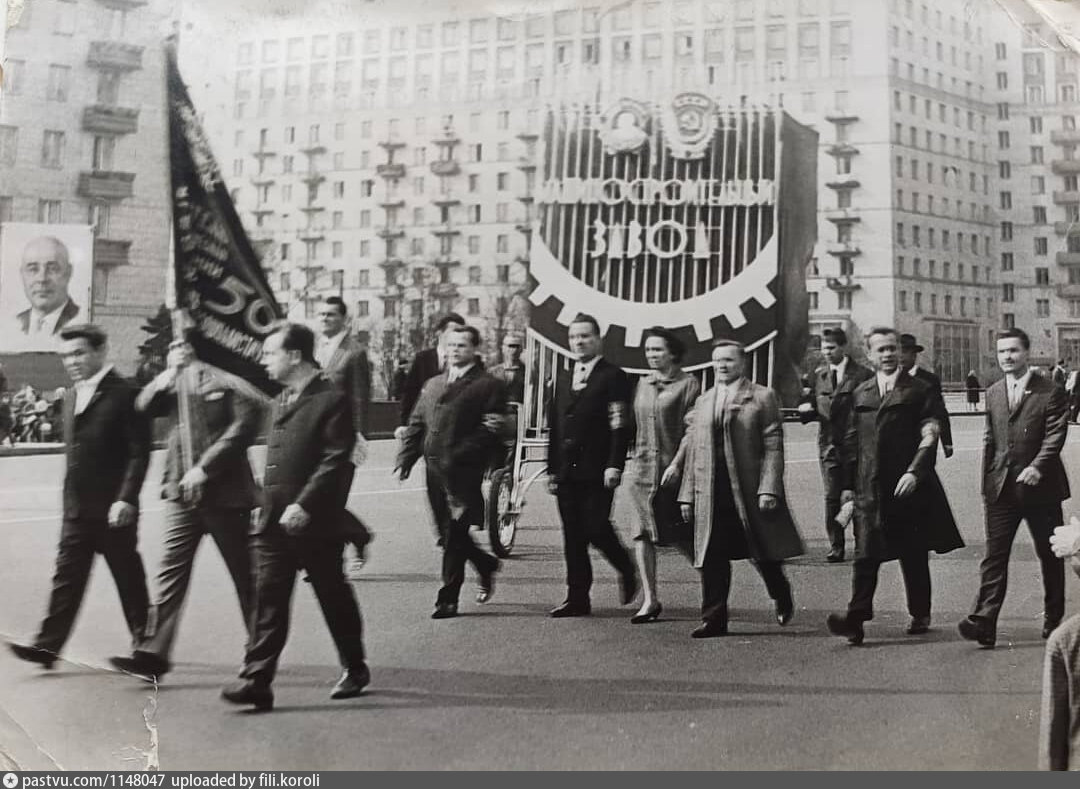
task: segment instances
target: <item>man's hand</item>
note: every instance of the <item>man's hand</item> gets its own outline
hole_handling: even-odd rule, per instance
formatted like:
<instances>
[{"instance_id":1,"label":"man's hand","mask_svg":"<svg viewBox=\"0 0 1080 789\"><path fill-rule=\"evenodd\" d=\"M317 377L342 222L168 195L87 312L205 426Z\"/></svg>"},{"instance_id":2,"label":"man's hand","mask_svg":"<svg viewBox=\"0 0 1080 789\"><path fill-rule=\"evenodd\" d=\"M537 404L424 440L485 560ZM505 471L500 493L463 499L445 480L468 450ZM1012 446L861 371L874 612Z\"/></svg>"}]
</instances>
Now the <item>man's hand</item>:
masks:
<instances>
[{"instance_id":1,"label":"man's hand","mask_svg":"<svg viewBox=\"0 0 1080 789\"><path fill-rule=\"evenodd\" d=\"M771 494L759 494L758 499L758 503L759 509L763 512L769 512L773 511L778 507L779 501L777 497Z\"/></svg>"},{"instance_id":2,"label":"man's hand","mask_svg":"<svg viewBox=\"0 0 1080 789\"><path fill-rule=\"evenodd\" d=\"M1017 482L1024 485L1033 486L1037 485L1041 482L1042 476L1038 470L1032 466L1028 466L1020 472L1017 478Z\"/></svg>"},{"instance_id":3,"label":"man's hand","mask_svg":"<svg viewBox=\"0 0 1080 789\"><path fill-rule=\"evenodd\" d=\"M903 498L912 494L916 489L918 481L915 475L910 472L906 472L899 480L894 491L895 498Z\"/></svg>"},{"instance_id":4,"label":"man's hand","mask_svg":"<svg viewBox=\"0 0 1080 789\"><path fill-rule=\"evenodd\" d=\"M663 473L660 482L660 487L665 488L678 484L681 476L680 471L674 466L668 466Z\"/></svg>"},{"instance_id":5,"label":"man's hand","mask_svg":"<svg viewBox=\"0 0 1080 789\"><path fill-rule=\"evenodd\" d=\"M179 484L184 501L191 505L197 505L201 499L203 492L204 486L207 480L207 475L203 469L199 466L194 466L184 475Z\"/></svg>"},{"instance_id":6,"label":"man's hand","mask_svg":"<svg viewBox=\"0 0 1080 789\"><path fill-rule=\"evenodd\" d=\"M854 491L849 489L850 490L843 490L841 493L840 500L841 506L855 500L855 496Z\"/></svg>"},{"instance_id":7,"label":"man's hand","mask_svg":"<svg viewBox=\"0 0 1080 789\"><path fill-rule=\"evenodd\" d=\"M133 505L127 502L121 501L116 501L110 507L107 518L109 527L114 529L125 528L134 525L137 519L138 509Z\"/></svg>"},{"instance_id":8,"label":"man's hand","mask_svg":"<svg viewBox=\"0 0 1080 789\"><path fill-rule=\"evenodd\" d=\"M950 458L954 453L954 449L952 445L943 445L943 449L944 455L946 459Z\"/></svg>"},{"instance_id":9,"label":"man's hand","mask_svg":"<svg viewBox=\"0 0 1080 789\"><path fill-rule=\"evenodd\" d=\"M395 428L394 432L394 436L396 440L402 440L405 434L406 430L406 426L401 425Z\"/></svg>"},{"instance_id":10,"label":"man's hand","mask_svg":"<svg viewBox=\"0 0 1080 789\"><path fill-rule=\"evenodd\" d=\"M352 461L354 465L358 467L364 464L368 458L368 444L361 432L356 432L356 442L353 450Z\"/></svg>"},{"instance_id":11,"label":"man's hand","mask_svg":"<svg viewBox=\"0 0 1080 789\"><path fill-rule=\"evenodd\" d=\"M284 511L280 520L280 524L286 533L293 536L300 534L310 521L310 516L298 503L293 503L288 505Z\"/></svg>"},{"instance_id":12,"label":"man's hand","mask_svg":"<svg viewBox=\"0 0 1080 789\"><path fill-rule=\"evenodd\" d=\"M189 351L189 347L185 342L169 349L167 356L167 360L168 368L173 370L175 375L175 370L179 369L187 364L191 361L191 354Z\"/></svg>"},{"instance_id":13,"label":"man's hand","mask_svg":"<svg viewBox=\"0 0 1080 789\"><path fill-rule=\"evenodd\" d=\"M177 368L173 367L168 367L153 379L153 384L156 390L161 391L165 391L173 386L177 375Z\"/></svg>"},{"instance_id":14,"label":"man's hand","mask_svg":"<svg viewBox=\"0 0 1080 789\"><path fill-rule=\"evenodd\" d=\"M1050 539L1050 544L1054 555L1060 558L1066 558L1080 553L1080 521L1076 516L1072 516L1068 524L1056 527Z\"/></svg>"},{"instance_id":15,"label":"man's hand","mask_svg":"<svg viewBox=\"0 0 1080 789\"><path fill-rule=\"evenodd\" d=\"M392 475L397 477L399 481L404 482L409 478L411 472L410 468L399 467L395 467L392 472Z\"/></svg>"},{"instance_id":16,"label":"man's hand","mask_svg":"<svg viewBox=\"0 0 1080 789\"><path fill-rule=\"evenodd\" d=\"M685 523L693 523L694 514L693 505L688 503L681 503L680 507L681 515Z\"/></svg>"},{"instance_id":17,"label":"man's hand","mask_svg":"<svg viewBox=\"0 0 1080 789\"><path fill-rule=\"evenodd\" d=\"M616 468L606 468L604 474L604 487L609 490L613 490L618 487L621 481L622 471Z\"/></svg>"}]
</instances>

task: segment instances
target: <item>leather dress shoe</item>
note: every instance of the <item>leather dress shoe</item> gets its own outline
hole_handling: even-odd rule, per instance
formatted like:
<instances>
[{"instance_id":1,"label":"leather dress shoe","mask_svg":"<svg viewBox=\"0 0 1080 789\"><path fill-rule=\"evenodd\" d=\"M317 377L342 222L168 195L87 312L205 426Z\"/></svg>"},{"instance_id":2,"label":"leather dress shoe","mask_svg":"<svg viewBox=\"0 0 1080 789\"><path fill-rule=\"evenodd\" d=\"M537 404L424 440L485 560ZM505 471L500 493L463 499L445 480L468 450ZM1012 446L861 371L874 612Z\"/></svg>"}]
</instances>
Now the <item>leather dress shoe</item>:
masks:
<instances>
[{"instance_id":1,"label":"leather dress shoe","mask_svg":"<svg viewBox=\"0 0 1080 789\"><path fill-rule=\"evenodd\" d=\"M591 605L587 602L582 603L576 602L566 601L550 611L549 616L553 618L565 618L589 616L591 613Z\"/></svg>"},{"instance_id":2,"label":"leather dress shoe","mask_svg":"<svg viewBox=\"0 0 1080 789\"><path fill-rule=\"evenodd\" d=\"M620 600L622 605L628 605L632 603L637 595L638 589L638 584L636 576L633 571L620 575Z\"/></svg>"},{"instance_id":3,"label":"leather dress shoe","mask_svg":"<svg viewBox=\"0 0 1080 789\"><path fill-rule=\"evenodd\" d=\"M1052 633L1060 624L1062 619L1044 618L1043 627L1041 633L1042 639L1048 639Z\"/></svg>"},{"instance_id":4,"label":"leather dress shoe","mask_svg":"<svg viewBox=\"0 0 1080 789\"><path fill-rule=\"evenodd\" d=\"M661 603L657 603L644 612L640 612L632 616L630 620L631 624L642 624L654 621L658 619L663 609Z\"/></svg>"},{"instance_id":5,"label":"leather dress shoe","mask_svg":"<svg viewBox=\"0 0 1080 789\"><path fill-rule=\"evenodd\" d=\"M149 679L162 676L171 670L171 664L166 660L150 652L136 650L129 656L115 656L109 658L110 664L120 671L143 678Z\"/></svg>"},{"instance_id":6,"label":"leather dress shoe","mask_svg":"<svg viewBox=\"0 0 1080 789\"><path fill-rule=\"evenodd\" d=\"M721 637L728 635L728 626L726 622L712 622L704 621L691 632L691 637L697 639Z\"/></svg>"},{"instance_id":7,"label":"leather dress shoe","mask_svg":"<svg viewBox=\"0 0 1080 789\"><path fill-rule=\"evenodd\" d=\"M257 711L268 711L273 708L274 696L270 686L250 680L240 680L225 687L221 692L221 698L230 703L240 705L253 705Z\"/></svg>"},{"instance_id":8,"label":"leather dress shoe","mask_svg":"<svg viewBox=\"0 0 1080 789\"><path fill-rule=\"evenodd\" d=\"M825 556L828 563L839 563L845 561L845 550L832 550Z\"/></svg>"},{"instance_id":9,"label":"leather dress shoe","mask_svg":"<svg viewBox=\"0 0 1080 789\"><path fill-rule=\"evenodd\" d=\"M931 616L919 617L912 617L906 631L907 635L920 635L929 632L931 623Z\"/></svg>"},{"instance_id":10,"label":"leather dress shoe","mask_svg":"<svg viewBox=\"0 0 1080 789\"><path fill-rule=\"evenodd\" d=\"M783 600L776 601L775 606L775 612L776 620L780 626L785 626L790 623L794 615L794 602L790 590L788 594Z\"/></svg>"},{"instance_id":11,"label":"leather dress shoe","mask_svg":"<svg viewBox=\"0 0 1080 789\"><path fill-rule=\"evenodd\" d=\"M846 637L849 643L853 645L859 645L863 643L865 634L862 621L850 618L848 614L833 613L828 615L826 622L829 632L838 636Z\"/></svg>"},{"instance_id":12,"label":"leather dress shoe","mask_svg":"<svg viewBox=\"0 0 1080 789\"><path fill-rule=\"evenodd\" d=\"M981 620L976 620L970 617L967 617L958 623L957 629L961 636L966 639L978 642L981 647L992 648L996 645L996 632L989 626Z\"/></svg>"},{"instance_id":13,"label":"leather dress shoe","mask_svg":"<svg viewBox=\"0 0 1080 789\"><path fill-rule=\"evenodd\" d=\"M495 575L499 568L497 563L495 568L490 572L481 578L475 599L478 604L484 604L490 601L494 595L495 585Z\"/></svg>"},{"instance_id":14,"label":"leather dress shoe","mask_svg":"<svg viewBox=\"0 0 1080 789\"><path fill-rule=\"evenodd\" d=\"M351 670L345 670L333 688L330 695L331 699L346 699L356 697L362 694L366 686L370 683L371 677L369 668L365 665L361 669Z\"/></svg>"},{"instance_id":15,"label":"leather dress shoe","mask_svg":"<svg viewBox=\"0 0 1080 789\"><path fill-rule=\"evenodd\" d=\"M455 603L437 603L434 611L431 616L432 619L446 619L456 617L458 614L458 605Z\"/></svg>"},{"instance_id":16,"label":"leather dress shoe","mask_svg":"<svg viewBox=\"0 0 1080 789\"><path fill-rule=\"evenodd\" d=\"M57 657L55 653L33 646L14 643L9 643L9 648L14 655L21 660L38 664L47 669L51 669Z\"/></svg>"}]
</instances>

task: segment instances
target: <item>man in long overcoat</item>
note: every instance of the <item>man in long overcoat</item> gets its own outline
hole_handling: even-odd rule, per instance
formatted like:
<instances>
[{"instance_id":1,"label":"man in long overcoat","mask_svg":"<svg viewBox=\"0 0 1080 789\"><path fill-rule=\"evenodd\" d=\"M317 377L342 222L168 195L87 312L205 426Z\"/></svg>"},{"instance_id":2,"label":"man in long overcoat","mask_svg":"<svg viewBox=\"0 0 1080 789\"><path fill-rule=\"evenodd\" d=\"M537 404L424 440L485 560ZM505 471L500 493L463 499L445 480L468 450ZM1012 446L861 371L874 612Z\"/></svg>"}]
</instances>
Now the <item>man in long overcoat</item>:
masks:
<instances>
[{"instance_id":1,"label":"man in long overcoat","mask_svg":"<svg viewBox=\"0 0 1080 789\"><path fill-rule=\"evenodd\" d=\"M858 645L864 639L863 623L873 618L873 600L881 563L897 559L901 562L911 620L907 632L913 635L925 633L930 627L931 595L928 550L944 553L963 546L950 506L934 469L940 428L937 418L940 407L931 386L900 369L897 331L887 328L874 328L868 336L869 358L877 371L875 376L857 387L842 446L845 487L843 501L854 501L855 554L852 597L846 612L830 614L827 621L830 631Z\"/></svg>"},{"instance_id":2,"label":"man in long overcoat","mask_svg":"<svg viewBox=\"0 0 1080 789\"><path fill-rule=\"evenodd\" d=\"M728 619L727 602L731 577L730 560L749 558L758 570L776 607L776 620L784 626L795 613L791 589L783 571L782 560L803 554L803 544L787 506L784 484L784 458L782 420L775 392L743 377L745 351L739 343L722 339L712 351L717 384L698 398L687 438L679 500L685 519L694 525L694 564L702 573L702 624L692 634L696 639L727 635Z\"/></svg>"}]
</instances>

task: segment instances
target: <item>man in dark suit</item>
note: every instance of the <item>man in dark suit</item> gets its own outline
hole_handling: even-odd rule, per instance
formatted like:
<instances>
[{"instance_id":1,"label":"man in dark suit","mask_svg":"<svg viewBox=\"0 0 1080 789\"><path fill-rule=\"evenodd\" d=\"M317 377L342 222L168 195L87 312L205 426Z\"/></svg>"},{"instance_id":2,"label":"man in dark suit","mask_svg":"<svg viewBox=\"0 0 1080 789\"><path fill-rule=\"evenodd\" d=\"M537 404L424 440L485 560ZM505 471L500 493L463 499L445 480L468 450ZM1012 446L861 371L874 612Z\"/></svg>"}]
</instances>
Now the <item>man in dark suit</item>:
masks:
<instances>
[{"instance_id":1,"label":"man in dark suit","mask_svg":"<svg viewBox=\"0 0 1080 789\"><path fill-rule=\"evenodd\" d=\"M116 584L125 618L135 644L144 634L149 603L143 563L137 549L139 495L147 470L150 447L148 424L135 410L136 390L107 364L107 337L103 330L94 325L73 325L61 330L63 364L75 384L65 398L66 471L63 488L63 523L48 613L32 645L10 644L17 657L50 668L69 637L84 596L95 554L103 554Z\"/></svg>"},{"instance_id":2,"label":"man in dark suit","mask_svg":"<svg viewBox=\"0 0 1080 789\"><path fill-rule=\"evenodd\" d=\"M358 696L371 679L365 659L360 611L342 572L342 542L339 526L354 471L350 458L355 438L350 406L344 394L319 371L314 357L315 338L311 330L301 324L285 323L264 340L263 363L270 378L285 385L271 412L262 501L252 518L251 541L255 594L252 634L239 680L222 690L222 698L234 704L250 704L261 710L273 708L272 682L288 635L291 598L298 570L306 570L339 655L344 671L330 694L333 700Z\"/></svg>"},{"instance_id":3,"label":"man in dark suit","mask_svg":"<svg viewBox=\"0 0 1080 789\"><path fill-rule=\"evenodd\" d=\"M446 342L448 368L446 373L430 379L426 382L401 442L395 470L401 480L407 479L413 466L422 454L425 460L429 503L444 544L442 582L432 619L456 617L466 562L472 563L480 577L478 603L486 603L494 592L494 577L499 565L498 560L480 549L473 541L469 532L470 526L483 523L484 505L481 489L484 474L498 449L506 406L506 387L480 366L477 354L480 342L479 332L473 327L465 326L453 331Z\"/></svg>"},{"instance_id":4,"label":"man in dark suit","mask_svg":"<svg viewBox=\"0 0 1080 789\"><path fill-rule=\"evenodd\" d=\"M847 637L851 644L862 644L865 622L873 619L873 603L881 563L899 559L911 618L906 632L911 636L928 632L931 622L931 582L927 551L945 553L964 546L935 468L939 430L936 397L928 384L912 377L899 364L897 332L890 328L872 328L867 338L869 358L877 373L854 389L841 448L843 490L842 503L853 502L855 542L852 593L846 612L829 614L826 625L833 634Z\"/></svg>"},{"instance_id":5,"label":"man in dark suit","mask_svg":"<svg viewBox=\"0 0 1080 789\"><path fill-rule=\"evenodd\" d=\"M569 326L569 348L577 358L569 379L564 375L558 380L548 415L549 436L548 451L549 491L556 495L563 531L568 590L566 600L550 612L555 618L584 616L591 613L590 593L593 577L588 551L590 544L598 549L619 573L622 605L630 604L636 595L637 585L633 561L618 537L610 520L610 512L615 488L619 485L626 458L628 439L629 380L623 371L600 357L602 343L598 321L591 316L579 314Z\"/></svg>"},{"instance_id":6,"label":"man in dark suit","mask_svg":"<svg viewBox=\"0 0 1080 789\"><path fill-rule=\"evenodd\" d=\"M320 306L318 314L321 332L316 348L316 358L323 371L346 395L351 406L356 443L353 453L353 463L358 466L365 462L367 457L367 444L364 432L367 428L371 395L371 368L366 351L346 330L347 308L343 300L335 295L326 298ZM373 534L360 519L351 514L343 521L344 539L355 547L356 557L350 568L350 576L356 576L366 561L366 551Z\"/></svg>"},{"instance_id":7,"label":"man in dark suit","mask_svg":"<svg viewBox=\"0 0 1080 789\"><path fill-rule=\"evenodd\" d=\"M120 670L137 675L160 677L171 669L170 658L197 551L204 533L212 536L229 572L237 595L245 628L249 628L252 608L251 577L247 535L250 513L255 503L255 485L246 451L254 441L262 423L261 397L256 389L241 379L196 360L189 334L173 342L168 357L169 366L143 389L136 401L137 410L150 416L167 416L170 424L161 494L165 502L165 551L157 577L152 630L130 656L114 657L110 662Z\"/></svg>"},{"instance_id":8,"label":"man in dark suit","mask_svg":"<svg viewBox=\"0 0 1080 789\"><path fill-rule=\"evenodd\" d=\"M846 332L838 327L823 331L821 351L826 363L815 371L812 381L812 393L808 401L799 404L800 419L804 424L816 420L819 424L818 440L819 462L825 493L825 529L830 542L830 549L826 557L829 562L842 562L845 557L845 540L844 527L835 520L841 509L840 500L842 488L839 448L852 403L852 393L857 386L873 376L873 371L858 363L850 356Z\"/></svg>"},{"instance_id":9,"label":"man in dark suit","mask_svg":"<svg viewBox=\"0 0 1080 789\"><path fill-rule=\"evenodd\" d=\"M401 439L424 384L429 379L446 369L446 357L445 342L452 331L465 325L465 321L458 313L449 313L438 320L436 325L437 343L436 347L422 350L417 352L410 366L401 392L400 425L395 432L395 437Z\"/></svg>"},{"instance_id":10,"label":"man in dark suit","mask_svg":"<svg viewBox=\"0 0 1080 789\"><path fill-rule=\"evenodd\" d=\"M917 365L917 355L926 349L919 344L913 335L905 333L899 336L900 352L900 365L910 375L927 383L935 395L937 411L936 417L940 426L940 441L945 458L950 458L954 452L950 418L944 400L941 379L936 374Z\"/></svg>"},{"instance_id":11,"label":"man in dark suit","mask_svg":"<svg viewBox=\"0 0 1080 789\"><path fill-rule=\"evenodd\" d=\"M1006 594L1010 550L1021 520L1027 522L1041 567L1044 588L1043 637L1047 638L1064 617L1064 562L1053 554L1049 538L1063 520L1061 502L1070 496L1069 482L1060 456L1068 431L1068 403L1063 389L1029 368L1030 341L1026 333L1016 328L1000 332L997 341L997 360L1006 376L986 389L987 410L982 469L983 475L982 490L985 508L986 552L981 565L981 583L973 613L958 624L960 635L985 647L995 646L997 619Z\"/></svg>"}]
</instances>

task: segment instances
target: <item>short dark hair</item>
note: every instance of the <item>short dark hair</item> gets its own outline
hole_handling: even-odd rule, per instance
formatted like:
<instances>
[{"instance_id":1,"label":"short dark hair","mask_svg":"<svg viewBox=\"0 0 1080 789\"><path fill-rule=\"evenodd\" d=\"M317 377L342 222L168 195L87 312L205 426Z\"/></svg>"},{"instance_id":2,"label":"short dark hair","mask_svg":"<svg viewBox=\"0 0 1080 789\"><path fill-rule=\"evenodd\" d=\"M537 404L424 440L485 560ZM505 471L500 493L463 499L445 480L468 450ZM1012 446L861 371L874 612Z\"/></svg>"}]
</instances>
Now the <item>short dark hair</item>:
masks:
<instances>
[{"instance_id":1,"label":"short dark hair","mask_svg":"<svg viewBox=\"0 0 1080 789\"><path fill-rule=\"evenodd\" d=\"M822 336L823 340L831 341L840 347L848 346L848 337L845 331L840 328L829 328L824 330Z\"/></svg>"},{"instance_id":2,"label":"short dark hair","mask_svg":"<svg viewBox=\"0 0 1080 789\"><path fill-rule=\"evenodd\" d=\"M450 312L440 318L437 322L435 328L437 332L441 333L452 323L464 325L466 323L463 317L459 314L454 312Z\"/></svg>"},{"instance_id":3,"label":"short dark hair","mask_svg":"<svg viewBox=\"0 0 1080 789\"><path fill-rule=\"evenodd\" d=\"M474 348L479 346L481 343L481 336L479 330L470 325L462 325L462 326L453 330L456 333L461 333L468 334Z\"/></svg>"},{"instance_id":4,"label":"short dark hair","mask_svg":"<svg viewBox=\"0 0 1080 789\"><path fill-rule=\"evenodd\" d=\"M733 347L737 348L742 356L746 356L746 350L745 345L741 342L733 339L725 338L720 338L713 341L712 345L712 349L727 347Z\"/></svg>"},{"instance_id":5,"label":"short dark hair","mask_svg":"<svg viewBox=\"0 0 1080 789\"><path fill-rule=\"evenodd\" d=\"M348 315L348 309L343 299L338 296L331 295L324 298L323 303L335 307L343 317Z\"/></svg>"},{"instance_id":6,"label":"short dark hair","mask_svg":"<svg viewBox=\"0 0 1080 789\"><path fill-rule=\"evenodd\" d=\"M895 336L899 339L899 334L895 328L886 326L875 326L870 328L866 335L866 343L868 348L870 339L873 335L880 335L891 334Z\"/></svg>"},{"instance_id":7,"label":"short dark hair","mask_svg":"<svg viewBox=\"0 0 1080 789\"><path fill-rule=\"evenodd\" d=\"M579 313L571 320L571 325L577 323L588 323L592 325L597 335L600 336L601 332L600 326L597 320L594 316L584 313Z\"/></svg>"},{"instance_id":8,"label":"short dark hair","mask_svg":"<svg viewBox=\"0 0 1080 789\"><path fill-rule=\"evenodd\" d=\"M313 332L310 328L303 324L287 321L283 321L275 326L272 334L282 334L282 349L288 351L299 351L302 360L311 363L315 363L314 351L315 343L315 337Z\"/></svg>"},{"instance_id":9,"label":"short dark hair","mask_svg":"<svg viewBox=\"0 0 1080 789\"><path fill-rule=\"evenodd\" d=\"M94 350L99 350L107 343L107 333L100 327L93 324L71 324L63 327L60 331L60 338L65 341L79 339L85 339Z\"/></svg>"},{"instance_id":10,"label":"short dark hair","mask_svg":"<svg viewBox=\"0 0 1080 789\"><path fill-rule=\"evenodd\" d=\"M1027 333L1021 329L1015 327L998 331L996 338L997 340L1010 339L1014 338L1019 340L1024 350L1030 350L1030 339Z\"/></svg>"},{"instance_id":11,"label":"short dark hair","mask_svg":"<svg viewBox=\"0 0 1080 789\"><path fill-rule=\"evenodd\" d=\"M675 362L681 362L686 352L686 347L684 342L673 332L661 326L653 326L645 331L644 338L646 340L652 337L656 337L662 339Z\"/></svg>"}]
</instances>

